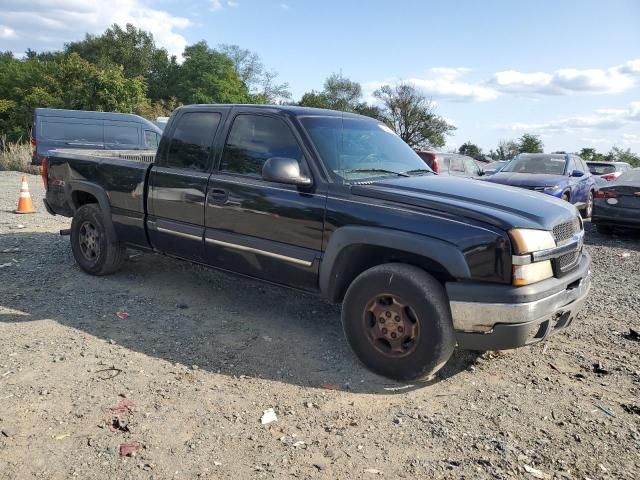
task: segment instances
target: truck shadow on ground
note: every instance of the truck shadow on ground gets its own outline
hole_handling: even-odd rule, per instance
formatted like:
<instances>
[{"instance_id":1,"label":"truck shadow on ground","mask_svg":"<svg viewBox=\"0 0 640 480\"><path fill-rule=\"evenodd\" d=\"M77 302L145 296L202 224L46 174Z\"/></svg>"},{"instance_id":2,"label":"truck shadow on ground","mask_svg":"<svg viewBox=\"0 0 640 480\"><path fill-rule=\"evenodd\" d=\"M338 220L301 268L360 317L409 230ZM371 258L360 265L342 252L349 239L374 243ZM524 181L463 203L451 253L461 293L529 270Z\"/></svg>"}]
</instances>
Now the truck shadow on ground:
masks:
<instances>
[{"instance_id":1,"label":"truck shadow on ground","mask_svg":"<svg viewBox=\"0 0 640 480\"><path fill-rule=\"evenodd\" d=\"M0 234L0 264L11 264L0 269L0 306L10 310L0 314L0 322L21 322L48 319L135 351L171 362L232 376L245 375L307 386L322 386L362 393L393 393L386 389L401 385L369 372L354 358L342 334L339 308L314 296L215 271L158 255L130 252L131 257L120 272L106 277L92 277L79 270L72 257L68 239L49 232L27 233ZM476 362L479 353L457 351L434 383L453 376ZM128 319L119 319L117 312L128 312ZM429 384L418 384L410 388L419 388Z\"/></svg>"}]
</instances>

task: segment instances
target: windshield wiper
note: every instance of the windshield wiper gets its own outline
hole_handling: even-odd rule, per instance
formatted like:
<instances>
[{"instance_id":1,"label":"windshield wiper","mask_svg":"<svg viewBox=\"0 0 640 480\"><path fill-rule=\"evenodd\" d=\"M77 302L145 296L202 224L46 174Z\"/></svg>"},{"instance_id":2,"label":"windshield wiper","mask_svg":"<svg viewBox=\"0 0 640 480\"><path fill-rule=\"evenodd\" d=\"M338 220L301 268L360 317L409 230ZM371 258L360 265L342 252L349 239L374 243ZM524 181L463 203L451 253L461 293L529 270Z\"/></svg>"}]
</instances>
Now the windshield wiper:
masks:
<instances>
[{"instance_id":1,"label":"windshield wiper","mask_svg":"<svg viewBox=\"0 0 640 480\"><path fill-rule=\"evenodd\" d=\"M415 169L411 170L404 172L406 174L428 173L436 173L432 171L434 170L426 169Z\"/></svg>"},{"instance_id":2,"label":"windshield wiper","mask_svg":"<svg viewBox=\"0 0 640 480\"><path fill-rule=\"evenodd\" d=\"M397 172L389 170L383 169L372 168L370 169L356 169L348 170L344 173L350 174L351 173L380 173L391 174L404 177L409 177L408 173Z\"/></svg>"}]
</instances>

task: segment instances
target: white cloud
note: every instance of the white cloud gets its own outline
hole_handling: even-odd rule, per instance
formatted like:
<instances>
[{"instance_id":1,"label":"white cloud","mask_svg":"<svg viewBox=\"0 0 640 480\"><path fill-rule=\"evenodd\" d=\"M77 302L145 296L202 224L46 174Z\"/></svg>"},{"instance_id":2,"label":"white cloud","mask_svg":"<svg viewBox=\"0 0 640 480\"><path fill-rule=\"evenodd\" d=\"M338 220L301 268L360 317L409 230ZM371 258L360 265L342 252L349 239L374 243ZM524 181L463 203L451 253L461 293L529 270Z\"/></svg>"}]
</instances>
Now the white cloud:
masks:
<instances>
[{"instance_id":1,"label":"white cloud","mask_svg":"<svg viewBox=\"0 0 640 480\"><path fill-rule=\"evenodd\" d=\"M230 7L234 8L239 6L239 2L235 1L228 1L227 4Z\"/></svg>"},{"instance_id":2,"label":"white cloud","mask_svg":"<svg viewBox=\"0 0 640 480\"><path fill-rule=\"evenodd\" d=\"M514 70L501 71L494 74L487 84L502 93L536 96L543 95L569 95L579 93L604 94L619 93L634 87L640 77L640 59L635 59L620 65L604 69L595 68L589 69L580 69L570 68L560 69L550 73L546 72L538 72L526 73Z\"/></svg>"},{"instance_id":3,"label":"white cloud","mask_svg":"<svg viewBox=\"0 0 640 480\"><path fill-rule=\"evenodd\" d=\"M16 31L9 27L4 25L0 25L0 39L6 39L15 38L16 36Z\"/></svg>"},{"instance_id":4,"label":"white cloud","mask_svg":"<svg viewBox=\"0 0 640 480\"><path fill-rule=\"evenodd\" d=\"M213 12L215 12L223 9L222 1L220 0L209 0L209 10Z\"/></svg>"},{"instance_id":5,"label":"white cloud","mask_svg":"<svg viewBox=\"0 0 640 480\"><path fill-rule=\"evenodd\" d=\"M167 49L170 53L180 57L188 41L176 31L190 26L191 22L186 18L173 15L166 11L155 8L144 0L111 0L107 2L100 0L32 0L28 2L21 0L2 0L3 21L16 37L28 39L29 43L18 45L19 49L34 48L42 50L58 48L65 42L83 38L85 33L101 33L113 23L123 26L129 23L152 33L158 45Z\"/></svg>"},{"instance_id":6,"label":"white cloud","mask_svg":"<svg viewBox=\"0 0 640 480\"><path fill-rule=\"evenodd\" d=\"M515 131L552 132L557 133L565 133L598 130L617 130L629 125L640 123L640 101L635 102L631 102L627 108L611 109L598 109L592 115L576 116L554 120L542 123L514 123L510 128ZM635 134L630 134L635 138ZM627 140L632 139L629 136Z\"/></svg>"},{"instance_id":7,"label":"white cloud","mask_svg":"<svg viewBox=\"0 0 640 480\"><path fill-rule=\"evenodd\" d=\"M386 84L394 85L400 82L408 83L413 85L423 94L434 99L441 99L459 102L470 102L494 100L497 96L497 92L491 88L483 85L466 82L459 79L472 70L464 67L436 67L430 69L425 77L414 77L403 79L394 78L383 81L364 82L363 87L366 99L372 99L372 92Z\"/></svg>"}]
</instances>

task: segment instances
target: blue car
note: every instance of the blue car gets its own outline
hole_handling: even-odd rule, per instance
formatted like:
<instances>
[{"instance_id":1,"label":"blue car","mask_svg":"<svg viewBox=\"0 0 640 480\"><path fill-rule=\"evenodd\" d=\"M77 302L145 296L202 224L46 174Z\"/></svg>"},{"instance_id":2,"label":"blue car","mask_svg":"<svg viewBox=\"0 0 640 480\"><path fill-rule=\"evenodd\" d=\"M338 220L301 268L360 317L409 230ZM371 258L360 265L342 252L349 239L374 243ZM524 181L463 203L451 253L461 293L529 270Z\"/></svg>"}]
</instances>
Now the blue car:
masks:
<instances>
[{"instance_id":1,"label":"blue car","mask_svg":"<svg viewBox=\"0 0 640 480\"><path fill-rule=\"evenodd\" d=\"M597 188L595 180L586 164L579 156L571 154L520 154L514 158L497 173L485 178L486 181L529 189L551 195L576 205L584 218L590 217L593 209L594 192Z\"/></svg>"}]
</instances>

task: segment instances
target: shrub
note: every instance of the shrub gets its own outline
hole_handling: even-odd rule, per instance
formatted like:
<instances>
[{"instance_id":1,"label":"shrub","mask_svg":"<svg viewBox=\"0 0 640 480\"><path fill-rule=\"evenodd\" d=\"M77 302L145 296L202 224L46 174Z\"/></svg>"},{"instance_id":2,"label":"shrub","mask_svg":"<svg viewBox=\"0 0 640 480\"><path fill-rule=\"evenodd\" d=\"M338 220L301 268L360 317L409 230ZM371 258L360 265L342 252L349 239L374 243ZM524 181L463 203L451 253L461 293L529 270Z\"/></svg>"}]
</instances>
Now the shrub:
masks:
<instances>
[{"instance_id":1,"label":"shrub","mask_svg":"<svg viewBox=\"0 0 640 480\"><path fill-rule=\"evenodd\" d=\"M32 156L32 152L30 143L18 142L6 142L6 138L0 138L0 171L6 171L8 170L36 174L40 172L40 167L31 165Z\"/></svg>"}]
</instances>

